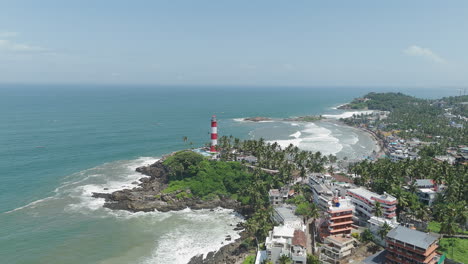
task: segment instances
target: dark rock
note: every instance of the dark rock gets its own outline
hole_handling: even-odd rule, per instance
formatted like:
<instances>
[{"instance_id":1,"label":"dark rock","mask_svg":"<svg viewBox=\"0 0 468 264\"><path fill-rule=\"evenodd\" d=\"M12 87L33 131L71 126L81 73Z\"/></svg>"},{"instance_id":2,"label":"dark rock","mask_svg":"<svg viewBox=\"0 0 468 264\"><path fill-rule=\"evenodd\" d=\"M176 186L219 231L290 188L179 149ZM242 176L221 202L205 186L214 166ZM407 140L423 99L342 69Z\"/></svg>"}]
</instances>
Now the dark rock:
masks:
<instances>
[{"instance_id":1,"label":"dark rock","mask_svg":"<svg viewBox=\"0 0 468 264\"><path fill-rule=\"evenodd\" d=\"M251 117L249 118L244 118L244 121L258 122L265 121L269 121L273 120L271 118L263 117Z\"/></svg>"},{"instance_id":2,"label":"dark rock","mask_svg":"<svg viewBox=\"0 0 468 264\"><path fill-rule=\"evenodd\" d=\"M136 171L140 172L148 176L141 179L141 183L136 187L132 189L127 189L116 191L110 194L104 193L94 193L93 197L106 199L105 207L116 210L141 211L152 211L157 210L162 212L182 210L186 208L197 209L213 209L219 207L230 209L241 210L240 204L236 201L224 196L209 200L204 200L194 197L178 197L176 195L184 191L178 191L167 195L160 192L167 187L170 171L168 167L164 165L161 160L149 166L138 167ZM188 195L191 191L186 191Z\"/></svg>"},{"instance_id":3,"label":"dark rock","mask_svg":"<svg viewBox=\"0 0 468 264\"><path fill-rule=\"evenodd\" d=\"M248 253L248 249L242 243L247 236L245 232L241 232L241 237L237 239L233 242L223 246L217 251L208 253L204 259L203 256L198 255L192 258L187 264L217 264L221 263L230 264L241 263Z\"/></svg>"}]
</instances>

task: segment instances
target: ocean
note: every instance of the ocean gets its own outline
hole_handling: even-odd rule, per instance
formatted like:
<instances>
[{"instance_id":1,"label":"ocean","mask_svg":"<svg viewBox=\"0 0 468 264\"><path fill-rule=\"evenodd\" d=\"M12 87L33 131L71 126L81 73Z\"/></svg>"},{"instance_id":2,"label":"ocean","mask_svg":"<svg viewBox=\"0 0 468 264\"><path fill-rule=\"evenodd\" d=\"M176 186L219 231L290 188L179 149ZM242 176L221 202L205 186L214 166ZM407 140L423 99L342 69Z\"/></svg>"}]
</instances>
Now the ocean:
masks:
<instances>
[{"instance_id":1,"label":"ocean","mask_svg":"<svg viewBox=\"0 0 468 264\"><path fill-rule=\"evenodd\" d=\"M352 114L335 107L371 91L400 91L426 98L456 95L456 89L420 89L339 87L309 88L275 87L230 87L98 85L0 85L0 263L185 263L194 255L215 250L227 242L225 236L239 237L232 227L243 219L227 209L168 212L132 213L124 211L112 211L102 207L104 200L91 198L92 192L107 192L136 186L135 181L144 176L135 172L136 167L152 163L166 153L191 147L202 146L209 141L210 119L212 115L218 116L219 135L231 135L244 139L262 137L271 142L276 141L283 146L293 143L303 149L336 155L341 158L360 158L369 154L376 147L371 138L361 131L332 122L301 123L297 122L244 122L241 118L257 116L281 118L323 114L332 119Z\"/></svg>"}]
</instances>

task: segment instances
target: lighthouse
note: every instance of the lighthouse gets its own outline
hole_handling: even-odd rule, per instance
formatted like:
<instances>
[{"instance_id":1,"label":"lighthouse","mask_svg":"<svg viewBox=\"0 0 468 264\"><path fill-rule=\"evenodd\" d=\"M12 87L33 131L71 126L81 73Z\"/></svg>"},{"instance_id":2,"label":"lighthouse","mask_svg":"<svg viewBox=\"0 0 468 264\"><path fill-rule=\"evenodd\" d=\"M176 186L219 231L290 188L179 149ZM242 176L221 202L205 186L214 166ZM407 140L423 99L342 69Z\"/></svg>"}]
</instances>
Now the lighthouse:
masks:
<instances>
[{"instance_id":1,"label":"lighthouse","mask_svg":"<svg viewBox=\"0 0 468 264\"><path fill-rule=\"evenodd\" d=\"M216 117L214 114L211 119L211 143L210 152L215 153L217 152L216 148L217 144L217 122Z\"/></svg>"}]
</instances>

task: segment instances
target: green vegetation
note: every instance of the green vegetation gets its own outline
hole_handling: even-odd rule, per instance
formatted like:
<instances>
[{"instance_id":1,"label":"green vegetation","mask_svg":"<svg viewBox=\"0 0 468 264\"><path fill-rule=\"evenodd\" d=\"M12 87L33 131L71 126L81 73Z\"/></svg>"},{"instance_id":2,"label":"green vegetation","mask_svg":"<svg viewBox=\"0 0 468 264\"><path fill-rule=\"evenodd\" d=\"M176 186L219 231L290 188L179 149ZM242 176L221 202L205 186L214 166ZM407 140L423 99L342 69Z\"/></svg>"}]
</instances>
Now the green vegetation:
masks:
<instances>
[{"instance_id":1,"label":"green vegetation","mask_svg":"<svg viewBox=\"0 0 468 264\"><path fill-rule=\"evenodd\" d=\"M254 264L255 262L255 255L250 255L246 257L242 263L243 264Z\"/></svg>"},{"instance_id":2,"label":"green vegetation","mask_svg":"<svg viewBox=\"0 0 468 264\"><path fill-rule=\"evenodd\" d=\"M312 122L321 120L324 118L320 115L318 116L314 116L312 115L310 116L304 116L295 118L287 119L286 119L287 121L291 120L291 121L308 122Z\"/></svg>"},{"instance_id":3,"label":"green vegetation","mask_svg":"<svg viewBox=\"0 0 468 264\"><path fill-rule=\"evenodd\" d=\"M447 254L447 257L456 261L463 263L468 263L468 239L456 238L442 238L439 242L440 246L438 250Z\"/></svg>"},{"instance_id":4,"label":"green vegetation","mask_svg":"<svg viewBox=\"0 0 468 264\"><path fill-rule=\"evenodd\" d=\"M356 99L347 105L353 109L368 109L373 110L392 111L410 105L414 103L418 103L424 101L424 100L413 97L399 93L377 93L373 92L366 95L362 98Z\"/></svg>"},{"instance_id":5,"label":"green vegetation","mask_svg":"<svg viewBox=\"0 0 468 264\"><path fill-rule=\"evenodd\" d=\"M168 193L180 190L189 190L195 195L202 198L206 198L210 195L228 195L237 194L240 200L244 196L241 191L245 190L252 181L252 174L248 172L246 168L237 162L217 162L204 159L202 155L192 152L179 152L163 163L175 171L172 175L169 186L164 192Z\"/></svg>"},{"instance_id":6,"label":"green vegetation","mask_svg":"<svg viewBox=\"0 0 468 264\"><path fill-rule=\"evenodd\" d=\"M439 242L440 246L438 250L447 254L447 257L456 261L463 263L468 263L468 240L461 238L442 238ZM428 230L432 232L439 233L443 233L449 231L449 230L444 230L444 228L447 229L448 226L453 226L453 232L451 233L458 234L463 234L467 235L468 231L464 230L457 226L450 223L443 223L432 221L428 225Z\"/></svg>"},{"instance_id":7,"label":"green vegetation","mask_svg":"<svg viewBox=\"0 0 468 264\"><path fill-rule=\"evenodd\" d=\"M282 256L278 259L278 263L281 264L288 264L292 263L292 259L285 255L280 255Z\"/></svg>"},{"instance_id":8,"label":"green vegetation","mask_svg":"<svg viewBox=\"0 0 468 264\"><path fill-rule=\"evenodd\" d=\"M309 264L319 264L320 262L318 257L314 255L308 254L307 255L306 263Z\"/></svg>"},{"instance_id":9,"label":"green vegetation","mask_svg":"<svg viewBox=\"0 0 468 264\"><path fill-rule=\"evenodd\" d=\"M366 101L356 99L349 105L353 108L358 109L366 108L374 110L390 111L387 119L369 120L367 115L360 115L342 120L350 125L372 125L380 130L385 131L399 130L398 136L406 139L417 138L423 141L434 141L438 143L427 147L423 154L427 154L433 156L437 154L444 154L446 147L464 144L468 141L468 122L462 119L457 117L450 119L444 116L445 113L450 113L454 115L468 117L468 105L459 103L468 101L468 96L447 97L439 100L428 100L416 98L399 93L370 93L365 95ZM451 126L452 121L463 126L463 128L459 128ZM450 109L448 112L444 109Z\"/></svg>"},{"instance_id":10,"label":"green vegetation","mask_svg":"<svg viewBox=\"0 0 468 264\"><path fill-rule=\"evenodd\" d=\"M428 223L428 228L427 226L428 231L436 233L440 233L441 225L441 223L436 221L432 221ZM456 234L463 234L468 235L468 231L462 229L458 227L454 227L456 228Z\"/></svg>"},{"instance_id":11,"label":"green vegetation","mask_svg":"<svg viewBox=\"0 0 468 264\"><path fill-rule=\"evenodd\" d=\"M361 233L360 237L360 241L362 242L366 242L373 241L373 236L372 232L368 229L366 229Z\"/></svg>"},{"instance_id":12,"label":"green vegetation","mask_svg":"<svg viewBox=\"0 0 468 264\"><path fill-rule=\"evenodd\" d=\"M445 162L443 163L435 162L429 158L422 158L415 160L407 160L394 163L387 159L381 159L375 162L370 162L366 160L358 163L350 167L350 172L360 176L354 180L356 184L363 186L381 194L386 192L398 198L397 211L398 216L404 210L413 217L422 220L429 220L431 217L440 222L449 221L461 224L466 220L468 213L467 209L468 199L468 166L460 164L453 166ZM425 179L427 178L432 179L438 184L444 183L446 187L445 191L438 196L434 205L430 208L420 202L415 192L415 185L410 185L405 187L407 182L411 183L416 179ZM450 216L451 220L446 219Z\"/></svg>"}]
</instances>

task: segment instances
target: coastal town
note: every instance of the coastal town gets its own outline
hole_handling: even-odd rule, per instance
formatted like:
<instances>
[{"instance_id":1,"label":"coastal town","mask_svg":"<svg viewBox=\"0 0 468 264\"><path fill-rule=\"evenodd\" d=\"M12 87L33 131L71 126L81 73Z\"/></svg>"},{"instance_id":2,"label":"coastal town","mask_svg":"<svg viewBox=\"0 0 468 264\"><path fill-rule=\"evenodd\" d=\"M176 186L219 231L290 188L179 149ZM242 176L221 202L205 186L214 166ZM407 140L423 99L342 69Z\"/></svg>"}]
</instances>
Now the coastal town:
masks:
<instances>
[{"instance_id":1,"label":"coastal town","mask_svg":"<svg viewBox=\"0 0 468 264\"><path fill-rule=\"evenodd\" d=\"M331 173L309 173L304 177L297 177L294 182L277 189L270 189L268 193L270 203L273 209L272 220L277 226L269 231L262 248L257 251L255 263L372 263L464 263L448 258L446 253L440 251L439 244L441 238L451 236L466 239L466 235L436 233L428 224L435 224L427 218L408 217L402 207L397 213L397 206L401 206L397 198L386 192L377 193L364 186L357 185L354 179L361 176L359 174L336 172L332 170ZM382 155L367 158L371 163L378 159L387 159L394 163L420 159L419 150L438 144L443 136L426 134L426 138L407 137L416 131L406 131L403 136L398 135L401 130L392 128L387 130L392 125L387 122L391 111L376 110L369 113L352 117L342 121L360 128L368 132L378 140ZM433 178L411 178L402 186L407 190L411 190L427 211L447 189L446 183ZM467 102L463 101L454 106L441 99L430 103L431 106L443 109L443 113L437 118L445 120L450 128L463 129L468 121L467 112ZM463 166L462 183L467 181L466 166L468 162L468 148L465 144L455 145L443 145L444 153L435 153L431 159L436 163ZM299 210L293 201L299 196L306 196L313 205L308 215L298 216ZM464 194L465 201L459 213L461 218L461 231L467 228L466 212L466 185L461 190ZM253 164L257 163L257 158L250 156L243 160ZM373 100L365 97L357 99L353 102L363 103ZM467 142L466 133L462 133L462 142ZM450 113L457 107L462 109L456 109L457 115ZM468 253L463 251L465 258ZM464 230L459 234L466 234Z\"/></svg>"},{"instance_id":2,"label":"coastal town","mask_svg":"<svg viewBox=\"0 0 468 264\"><path fill-rule=\"evenodd\" d=\"M150 166L141 167L136 170L149 176L138 188L107 194L94 194L95 198L106 198L106 208L136 211L158 211L180 210L187 207L194 209L210 209L221 207L233 209L246 219L234 228L240 232L240 237L234 240L229 236L221 249L205 256L201 255L194 256L189 263L295 264L318 263L336 264L341 263L465 263L467 259L467 184L468 180L466 134L468 98L463 97L444 104L440 101L424 102L437 110L432 122L445 122L446 126L438 130L440 135L431 134L423 122L405 130L393 121L401 106L388 110L385 105L364 114L341 121L369 132L380 146L380 152L355 162L348 162L345 167L335 156L301 150L296 146L291 145L284 149L275 143L267 143L263 140L242 140L229 136L218 137L216 116L211 119L211 143L205 148L193 149L172 153ZM403 95L372 94L364 99L357 99L345 107L381 100L393 105L400 100L410 100ZM449 112L458 113L455 117L444 115ZM382 100L382 97L394 96L392 100Z\"/></svg>"}]
</instances>

